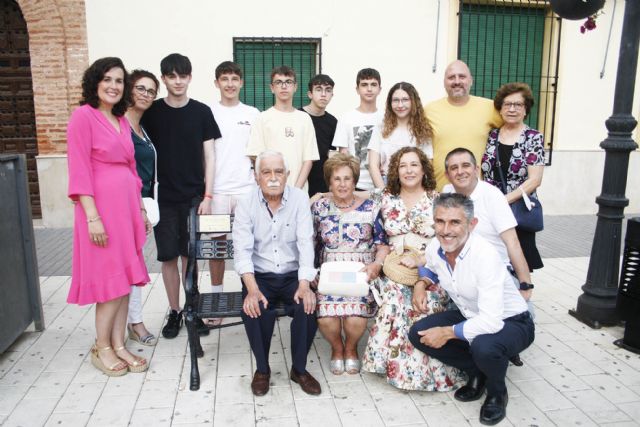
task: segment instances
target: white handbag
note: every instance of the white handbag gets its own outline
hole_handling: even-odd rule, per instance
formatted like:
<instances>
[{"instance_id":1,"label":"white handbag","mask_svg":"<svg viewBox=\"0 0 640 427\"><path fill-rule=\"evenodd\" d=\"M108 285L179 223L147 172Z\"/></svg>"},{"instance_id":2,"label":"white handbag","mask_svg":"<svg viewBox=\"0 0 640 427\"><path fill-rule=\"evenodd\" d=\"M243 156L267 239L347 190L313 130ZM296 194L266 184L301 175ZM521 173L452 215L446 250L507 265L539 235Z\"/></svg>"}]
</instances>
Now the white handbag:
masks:
<instances>
[{"instance_id":1,"label":"white handbag","mask_svg":"<svg viewBox=\"0 0 640 427\"><path fill-rule=\"evenodd\" d=\"M368 295L369 291L369 286L366 272L361 271L365 266L363 263L350 261L337 261L333 262L326 262L321 265L318 291L322 294L349 297L362 297Z\"/></svg>"},{"instance_id":2,"label":"white handbag","mask_svg":"<svg viewBox=\"0 0 640 427\"><path fill-rule=\"evenodd\" d=\"M152 186L153 198L149 197L143 197L142 200L144 207L146 211L147 217L151 225L155 227L158 223L160 219L159 207L157 202L158 198L157 168L157 154L154 146L150 142L150 140L145 130L141 126L141 129L145 137L149 142L154 152L154 173Z\"/></svg>"},{"instance_id":3,"label":"white handbag","mask_svg":"<svg viewBox=\"0 0 640 427\"><path fill-rule=\"evenodd\" d=\"M160 219L159 208L157 201L155 199L148 197L143 197L142 199L148 220L154 228L158 223Z\"/></svg>"}]
</instances>

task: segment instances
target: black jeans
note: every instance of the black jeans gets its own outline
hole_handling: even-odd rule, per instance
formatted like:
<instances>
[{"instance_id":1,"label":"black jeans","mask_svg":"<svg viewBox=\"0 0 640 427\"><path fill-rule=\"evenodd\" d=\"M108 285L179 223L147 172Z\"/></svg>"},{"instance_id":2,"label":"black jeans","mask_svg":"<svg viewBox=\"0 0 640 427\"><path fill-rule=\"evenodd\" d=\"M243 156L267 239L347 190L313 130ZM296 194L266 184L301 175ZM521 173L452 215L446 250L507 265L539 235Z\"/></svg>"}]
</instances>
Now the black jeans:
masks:
<instances>
[{"instance_id":1,"label":"black jeans","mask_svg":"<svg viewBox=\"0 0 640 427\"><path fill-rule=\"evenodd\" d=\"M498 395L506 392L505 378L510 357L518 354L529 346L534 341L535 327L533 321L528 311L504 320L504 327L496 333L477 336L470 345L466 340L454 339L450 340L443 346L437 349L429 347L420 342L419 331L441 326L451 326L463 321L467 320L458 310L454 310L431 315L415 323L410 329L409 338L416 349L449 365L465 371L469 375L477 376L481 373L487 376L486 386L489 395Z\"/></svg>"},{"instance_id":2,"label":"black jeans","mask_svg":"<svg viewBox=\"0 0 640 427\"><path fill-rule=\"evenodd\" d=\"M301 299L299 304L294 303L293 297L298 288L299 283L297 270L286 274L264 273L254 273L260 291L268 301L267 309L260 302L260 317L252 318L242 312L242 318L252 351L256 359L257 371L265 374L270 372L269 363L269 351L276 318L275 305L278 301L283 301L286 307L286 314L293 318L290 328L291 336L291 344L292 366L300 375L306 371L307 356L313 341L317 328L316 313L306 314ZM247 296L247 288L243 286L243 297Z\"/></svg>"}]
</instances>

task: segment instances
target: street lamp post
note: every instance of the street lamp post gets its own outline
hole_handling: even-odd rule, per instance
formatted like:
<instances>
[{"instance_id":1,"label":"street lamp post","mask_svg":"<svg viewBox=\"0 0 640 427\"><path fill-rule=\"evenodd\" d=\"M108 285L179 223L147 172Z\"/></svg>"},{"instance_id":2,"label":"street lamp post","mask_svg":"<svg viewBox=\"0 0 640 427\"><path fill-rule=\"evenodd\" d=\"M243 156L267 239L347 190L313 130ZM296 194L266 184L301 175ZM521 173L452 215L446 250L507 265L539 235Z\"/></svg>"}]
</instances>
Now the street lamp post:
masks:
<instances>
[{"instance_id":1,"label":"street lamp post","mask_svg":"<svg viewBox=\"0 0 640 427\"><path fill-rule=\"evenodd\" d=\"M595 200L599 206L597 224L589 264L586 282L582 287L584 293L578 298L576 310L569 310L570 314L593 328L620 323L620 319L616 309L616 299L618 290L622 221L624 217L624 208L630 203L625 196L630 152L638 147L630 135L638 123L632 115L640 36L640 0L626 0L622 31L614 97L613 114L605 121L609 136L599 145L605 150L605 164L601 194Z\"/></svg>"}]
</instances>

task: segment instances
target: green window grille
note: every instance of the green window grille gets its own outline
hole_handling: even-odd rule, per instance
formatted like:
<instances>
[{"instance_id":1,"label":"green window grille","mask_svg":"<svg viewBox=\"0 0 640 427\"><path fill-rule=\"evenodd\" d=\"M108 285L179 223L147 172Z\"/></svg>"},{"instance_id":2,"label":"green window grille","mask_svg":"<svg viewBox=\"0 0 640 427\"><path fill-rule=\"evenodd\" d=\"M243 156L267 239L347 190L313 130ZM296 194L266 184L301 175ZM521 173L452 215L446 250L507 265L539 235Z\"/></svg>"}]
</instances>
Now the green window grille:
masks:
<instances>
[{"instance_id":1,"label":"green window grille","mask_svg":"<svg viewBox=\"0 0 640 427\"><path fill-rule=\"evenodd\" d=\"M270 90L270 73L274 67L285 65L292 67L296 72L297 76L298 88L293 101L294 107L299 108L307 103L307 83L313 76L321 71L321 40L317 38L257 38L237 37L233 39L234 61L242 66L244 75L244 85L240 95L241 102L254 106L260 110L265 110L274 105L274 97Z\"/></svg>"},{"instance_id":2,"label":"green window grille","mask_svg":"<svg viewBox=\"0 0 640 427\"><path fill-rule=\"evenodd\" d=\"M493 99L497 90L502 84L519 81L527 83L532 88L535 104L525 122L530 126L540 130L544 133L549 153L547 160L550 164L553 133L556 88L557 82L557 56L559 52L559 18L550 13L548 2L543 0L460 0L458 57L470 66L474 80L471 93L475 95Z\"/></svg>"}]
</instances>

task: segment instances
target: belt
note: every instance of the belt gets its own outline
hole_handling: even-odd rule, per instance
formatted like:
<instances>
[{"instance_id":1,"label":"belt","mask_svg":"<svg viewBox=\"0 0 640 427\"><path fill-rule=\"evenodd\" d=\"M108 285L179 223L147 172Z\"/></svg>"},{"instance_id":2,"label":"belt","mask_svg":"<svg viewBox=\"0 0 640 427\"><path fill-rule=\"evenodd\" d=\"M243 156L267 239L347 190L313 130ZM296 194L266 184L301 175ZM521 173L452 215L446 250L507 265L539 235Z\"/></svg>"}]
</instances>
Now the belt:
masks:
<instances>
[{"instance_id":1,"label":"belt","mask_svg":"<svg viewBox=\"0 0 640 427\"><path fill-rule=\"evenodd\" d=\"M529 311L525 311L525 312L512 316L508 318L504 319L504 321L525 321L531 319L531 316Z\"/></svg>"}]
</instances>

